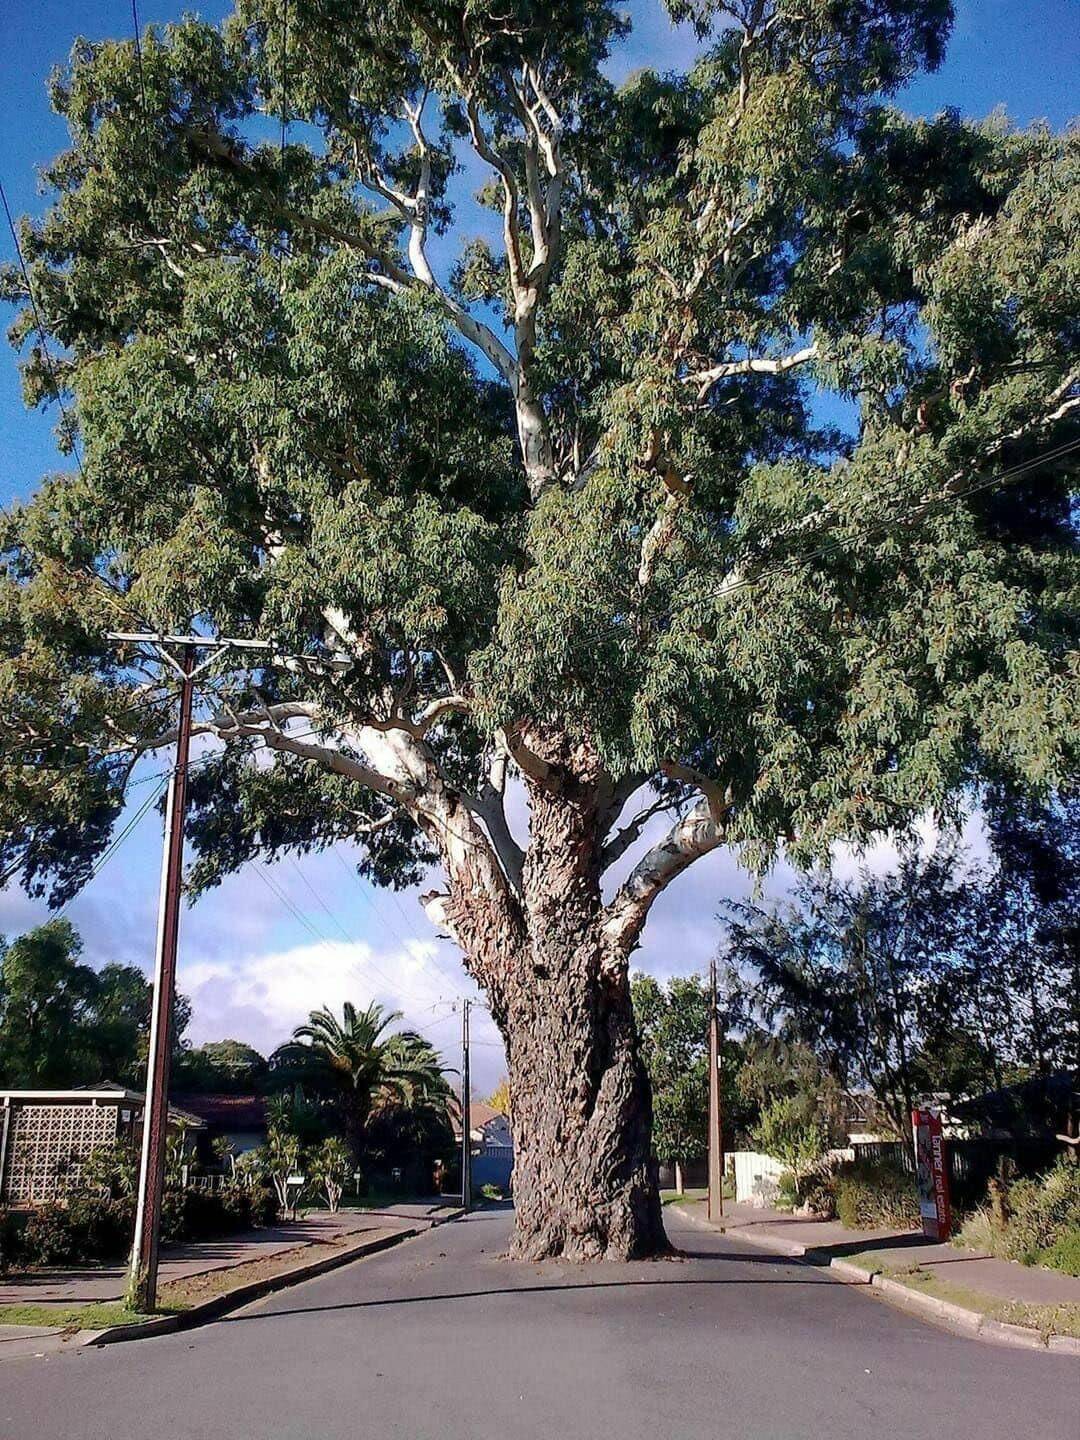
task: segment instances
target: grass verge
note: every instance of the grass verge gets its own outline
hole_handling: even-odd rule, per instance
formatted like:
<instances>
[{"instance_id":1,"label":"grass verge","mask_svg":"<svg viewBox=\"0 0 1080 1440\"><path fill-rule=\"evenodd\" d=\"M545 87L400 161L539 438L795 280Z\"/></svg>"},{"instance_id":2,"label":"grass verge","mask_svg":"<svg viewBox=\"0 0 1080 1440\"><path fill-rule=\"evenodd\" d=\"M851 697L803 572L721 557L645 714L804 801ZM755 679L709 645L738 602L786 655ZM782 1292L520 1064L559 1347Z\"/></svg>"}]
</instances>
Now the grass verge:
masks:
<instances>
[{"instance_id":1,"label":"grass verge","mask_svg":"<svg viewBox=\"0 0 1080 1440\"><path fill-rule=\"evenodd\" d=\"M159 1294L167 1310L180 1311L246 1285L273 1278L300 1265L306 1266L379 1238L393 1231L381 1229L371 1229L352 1233L332 1241L307 1243L262 1259L257 1259L227 1268L213 1270L162 1285Z\"/></svg>"},{"instance_id":2,"label":"grass verge","mask_svg":"<svg viewBox=\"0 0 1080 1440\"><path fill-rule=\"evenodd\" d=\"M662 1205L666 1206L677 1203L688 1203L707 1200L708 1196L707 1188L688 1188L682 1192L671 1190L661 1190ZM725 1202L735 1202L734 1186L725 1180L722 1193Z\"/></svg>"},{"instance_id":3,"label":"grass verge","mask_svg":"<svg viewBox=\"0 0 1080 1440\"><path fill-rule=\"evenodd\" d=\"M1005 1300L942 1278L918 1266L904 1268L881 1266L871 1251L843 1258L854 1265L880 1273L912 1290L977 1312L991 1319L1032 1329L1045 1337L1056 1334L1080 1338L1080 1304L1069 1302L1052 1305L1040 1305L1026 1302Z\"/></svg>"},{"instance_id":4,"label":"grass verge","mask_svg":"<svg viewBox=\"0 0 1080 1440\"><path fill-rule=\"evenodd\" d=\"M120 1302L107 1303L91 1303L80 1305L56 1305L25 1303L0 1305L0 1323L32 1327L58 1327L66 1329L103 1329L117 1325L140 1323L153 1317L130 1310ZM163 1313L168 1313L168 1306Z\"/></svg>"}]
</instances>

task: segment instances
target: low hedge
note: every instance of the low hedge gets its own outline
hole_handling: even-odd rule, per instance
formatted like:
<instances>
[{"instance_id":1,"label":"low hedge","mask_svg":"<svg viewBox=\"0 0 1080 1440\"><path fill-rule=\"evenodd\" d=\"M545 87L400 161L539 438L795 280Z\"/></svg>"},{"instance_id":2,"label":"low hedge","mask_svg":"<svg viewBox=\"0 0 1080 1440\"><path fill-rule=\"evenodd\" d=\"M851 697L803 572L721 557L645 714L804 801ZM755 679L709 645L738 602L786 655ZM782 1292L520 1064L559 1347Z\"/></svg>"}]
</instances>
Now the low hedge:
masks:
<instances>
[{"instance_id":1,"label":"low hedge","mask_svg":"<svg viewBox=\"0 0 1080 1440\"><path fill-rule=\"evenodd\" d=\"M856 1161L840 1166L833 1177L836 1214L843 1224L851 1229L897 1228L914 1229L920 1220L914 1178L900 1167L885 1161Z\"/></svg>"},{"instance_id":2,"label":"low hedge","mask_svg":"<svg viewBox=\"0 0 1080 1440\"><path fill-rule=\"evenodd\" d=\"M65 1201L47 1202L28 1214L20 1229L9 1223L0 1224L0 1262L7 1267L107 1263L125 1259L132 1243L135 1203L133 1195L115 1198L78 1194ZM277 1217L277 1203L272 1191L261 1187L250 1189L232 1186L213 1193L195 1189L165 1191L162 1209L162 1240L166 1243L215 1239L272 1223Z\"/></svg>"}]
</instances>

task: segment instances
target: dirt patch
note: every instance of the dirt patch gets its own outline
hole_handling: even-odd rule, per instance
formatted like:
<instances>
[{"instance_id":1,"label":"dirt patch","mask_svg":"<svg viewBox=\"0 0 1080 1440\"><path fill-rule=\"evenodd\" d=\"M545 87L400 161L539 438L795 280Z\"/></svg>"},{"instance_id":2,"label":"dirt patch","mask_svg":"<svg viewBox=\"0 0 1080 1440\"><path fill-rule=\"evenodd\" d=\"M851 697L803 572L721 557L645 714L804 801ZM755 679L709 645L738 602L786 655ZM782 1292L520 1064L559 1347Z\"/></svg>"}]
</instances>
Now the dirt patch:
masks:
<instances>
[{"instance_id":1,"label":"dirt patch","mask_svg":"<svg viewBox=\"0 0 1080 1440\"><path fill-rule=\"evenodd\" d=\"M165 1310L182 1310L229 1292L239 1287L272 1279L301 1265L307 1266L352 1250L361 1250L372 1242L397 1231L389 1228L368 1230L343 1237L338 1240L308 1243L263 1259L256 1259L229 1268L206 1272L162 1285L158 1291L159 1307Z\"/></svg>"}]
</instances>

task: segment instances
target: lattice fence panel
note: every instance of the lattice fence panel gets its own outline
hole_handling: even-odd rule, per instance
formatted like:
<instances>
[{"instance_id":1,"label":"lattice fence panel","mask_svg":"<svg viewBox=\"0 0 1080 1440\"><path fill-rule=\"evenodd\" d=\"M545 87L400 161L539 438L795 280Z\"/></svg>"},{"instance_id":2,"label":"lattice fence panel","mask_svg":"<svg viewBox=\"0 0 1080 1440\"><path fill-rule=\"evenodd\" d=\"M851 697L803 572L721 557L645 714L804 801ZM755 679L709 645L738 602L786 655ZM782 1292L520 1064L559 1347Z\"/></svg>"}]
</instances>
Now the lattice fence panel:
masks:
<instances>
[{"instance_id":1,"label":"lattice fence panel","mask_svg":"<svg viewBox=\"0 0 1080 1440\"><path fill-rule=\"evenodd\" d=\"M112 1141L116 1137L117 1111L113 1105L19 1105L12 1117L3 1188L5 1200L14 1204L34 1202L62 1197L78 1186L82 1164L94 1148Z\"/></svg>"}]
</instances>

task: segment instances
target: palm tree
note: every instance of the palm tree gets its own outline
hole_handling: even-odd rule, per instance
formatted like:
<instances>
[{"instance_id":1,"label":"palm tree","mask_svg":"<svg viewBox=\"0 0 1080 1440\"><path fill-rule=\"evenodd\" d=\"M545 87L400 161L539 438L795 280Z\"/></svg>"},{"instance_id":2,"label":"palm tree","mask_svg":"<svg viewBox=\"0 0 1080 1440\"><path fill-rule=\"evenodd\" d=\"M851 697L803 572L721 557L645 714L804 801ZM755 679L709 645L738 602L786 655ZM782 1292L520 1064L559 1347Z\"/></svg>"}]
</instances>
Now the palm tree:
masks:
<instances>
[{"instance_id":1,"label":"palm tree","mask_svg":"<svg viewBox=\"0 0 1080 1440\"><path fill-rule=\"evenodd\" d=\"M346 1001L340 1020L326 1007L311 1012L308 1021L294 1029L292 1040L274 1054L274 1065L322 1095L338 1109L345 1137L355 1159L359 1159L362 1137L370 1116L395 1107L448 1115L454 1100L433 1046L413 1031L386 1032L402 1017L399 1011L387 1011L375 1001L362 1011Z\"/></svg>"}]
</instances>

